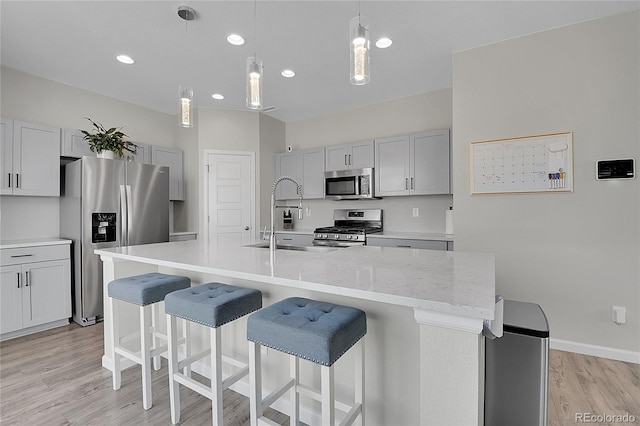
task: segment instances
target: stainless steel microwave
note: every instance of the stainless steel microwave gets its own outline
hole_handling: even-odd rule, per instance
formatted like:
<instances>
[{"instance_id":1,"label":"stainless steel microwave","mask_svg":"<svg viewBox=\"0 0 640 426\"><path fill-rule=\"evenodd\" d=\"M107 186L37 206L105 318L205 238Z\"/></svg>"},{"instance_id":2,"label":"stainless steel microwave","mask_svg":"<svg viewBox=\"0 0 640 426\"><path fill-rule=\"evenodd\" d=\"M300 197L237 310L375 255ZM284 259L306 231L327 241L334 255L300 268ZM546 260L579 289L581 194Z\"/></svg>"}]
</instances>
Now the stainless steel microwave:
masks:
<instances>
[{"instance_id":1,"label":"stainless steel microwave","mask_svg":"<svg viewBox=\"0 0 640 426\"><path fill-rule=\"evenodd\" d=\"M377 198L374 195L374 177L373 168L366 168L362 169L358 169L334 171L325 172L325 198L329 199L340 200L369 199Z\"/></svg>"}]
</instances>

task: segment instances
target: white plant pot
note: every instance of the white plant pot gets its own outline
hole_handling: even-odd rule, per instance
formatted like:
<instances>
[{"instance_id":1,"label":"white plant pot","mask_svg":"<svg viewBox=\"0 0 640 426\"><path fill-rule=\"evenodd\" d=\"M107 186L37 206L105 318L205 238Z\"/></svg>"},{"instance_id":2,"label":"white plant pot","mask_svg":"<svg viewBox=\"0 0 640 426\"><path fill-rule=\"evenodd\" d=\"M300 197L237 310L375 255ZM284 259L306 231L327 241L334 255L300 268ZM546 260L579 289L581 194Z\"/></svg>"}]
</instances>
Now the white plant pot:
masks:
<instances>
[{"instance_id":1,"label":"white plant pot","mask_svg":"<svg viewBox=\"0 0 640 426\"><path fill-rule=\"evenodd\" d=\"M114 159L114 154L116 154L112 151L110 151L104 150L106 151L101 151L97 153L97 157L99 158L108 159Z\"/></svg>"}]
</instances>

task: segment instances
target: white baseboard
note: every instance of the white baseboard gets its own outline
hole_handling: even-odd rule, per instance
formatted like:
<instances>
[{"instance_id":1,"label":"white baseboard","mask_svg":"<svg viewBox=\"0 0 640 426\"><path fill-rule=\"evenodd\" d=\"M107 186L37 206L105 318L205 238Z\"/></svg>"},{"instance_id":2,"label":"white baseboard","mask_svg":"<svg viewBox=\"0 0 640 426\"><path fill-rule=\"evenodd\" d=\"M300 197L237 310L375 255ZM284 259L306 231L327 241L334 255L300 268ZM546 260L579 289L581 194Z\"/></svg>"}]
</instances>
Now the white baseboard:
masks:
<instances>
[{"instance_id":1,"label":"white baseboard","mask_svg":"<svg viewBox=\"0 0 640 426\"><path fill-rule=\"evenodd\" d=\"M565 351L577 353L616 360L638 364L640 364L640 352L631 351L607 347L557 339L551 338L550 341L550 348Z\"/></svg>"}]
</instances>

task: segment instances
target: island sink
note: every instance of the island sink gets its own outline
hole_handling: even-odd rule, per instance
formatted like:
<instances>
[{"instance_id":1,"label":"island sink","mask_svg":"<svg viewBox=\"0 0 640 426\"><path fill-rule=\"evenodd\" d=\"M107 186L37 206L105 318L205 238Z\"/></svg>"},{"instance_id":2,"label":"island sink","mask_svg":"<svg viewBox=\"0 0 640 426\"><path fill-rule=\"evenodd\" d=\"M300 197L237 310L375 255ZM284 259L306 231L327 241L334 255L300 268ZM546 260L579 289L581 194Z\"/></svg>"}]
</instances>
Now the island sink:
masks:
<instances>
[{"instance_id":1,"label":"island sink","mask_svg":"<svg viewBox=\"0 0 640 426\"><path fill-rule=\"evenodd\" d=\"M302 251L311 252L315 252L324 253L334 251L340 249L337 247L315 246L302 246L282 244L278 244L276 249L283 250ZM263 242L265 243L260 243L248 245L245 245L245 247L261 248L270 248L269 242Z\"/></svg>"}]
</instances>

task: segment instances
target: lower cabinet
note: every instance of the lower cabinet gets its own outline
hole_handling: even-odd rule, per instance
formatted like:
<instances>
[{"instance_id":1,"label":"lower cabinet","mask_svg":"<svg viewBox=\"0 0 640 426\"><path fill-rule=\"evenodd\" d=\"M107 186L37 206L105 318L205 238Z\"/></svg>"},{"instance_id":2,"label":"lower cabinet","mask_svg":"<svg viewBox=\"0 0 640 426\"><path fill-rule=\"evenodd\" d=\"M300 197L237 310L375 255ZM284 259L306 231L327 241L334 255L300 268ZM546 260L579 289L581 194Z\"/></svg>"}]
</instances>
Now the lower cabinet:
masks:
<instances>
[{"instance_id":1,"label":"lower cabinet","mask_svg":"<svg viewBox=\"0 0 640 426\"><path fill-rule=\"evenodd\" d=\"M2 249L2 255L3 265L0 269L0 340L2 340L68 323L71 316L70 251L69 244L57 246L53 251L50 247L38 247L15 249ZM63 257L55 260L48 260L47 257ZM32 262L28 260L38 260Z\"/></svg>"},{"instance_id":2,"label":"lower cabinet","mask_svg":"<svg viewBox=\"0 0 640 426\"><path fill-rule=\"evenodd\" d=\"M448 250L448 241L430 240L404 239L388 238L377 238L369 236L367 238L367 245L373 246L388 247L413 248L414 249Z\"/></svg>"}]
</instances>

